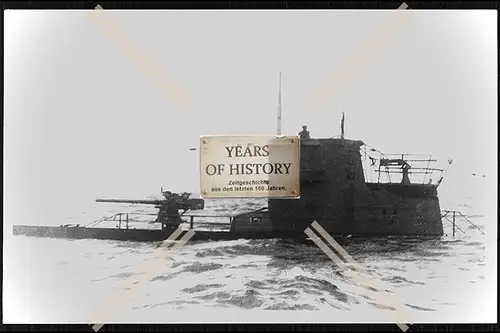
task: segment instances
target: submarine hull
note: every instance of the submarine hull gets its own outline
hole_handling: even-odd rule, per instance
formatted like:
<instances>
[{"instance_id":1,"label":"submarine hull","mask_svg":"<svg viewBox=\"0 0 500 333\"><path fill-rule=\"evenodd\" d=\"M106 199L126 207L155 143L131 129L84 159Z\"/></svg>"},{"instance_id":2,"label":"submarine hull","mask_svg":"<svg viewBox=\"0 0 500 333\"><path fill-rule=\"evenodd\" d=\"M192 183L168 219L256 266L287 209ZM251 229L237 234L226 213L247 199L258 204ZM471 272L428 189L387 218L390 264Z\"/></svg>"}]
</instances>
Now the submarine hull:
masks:
<instances>
[{"instance_id":1,"label":"submarine hull","mask_svg":"<svg viewBox=\"0 0 500 333\"><path fill-rule=\"evenodd\" d=\"M168 237L175 229L162 231L162 230L127 229L107 228L94 228L71 226L38 226L16 225L13 230L14 235L22 235L30 237L49 238L76 239L102 239L109 240L132 241L159 241L167 239Z\"/></svg>"},{"instance_id":2,"label":"submarine hull","mask_svg":"<svg viewBox=\"0 0 500 333\"><path fill-rule=\"evenodd\" d=\"M30 237L64 239L91 239L142 242L157 242L167 240L177 228L169 228L162 230L127 229L107 228L93 228L70 226L36 226L16 225L13 229L13 234L18 236L22 235ZM235 231L195 231L189 241L215 241L245 239L264 239L279 238L306 239L305 234L296 232L271 232L261 229L250 230L246 229ZM180 234L176 239L172 239L172 241L179 240L182 238Z\"/></svg>"}]
</instances>

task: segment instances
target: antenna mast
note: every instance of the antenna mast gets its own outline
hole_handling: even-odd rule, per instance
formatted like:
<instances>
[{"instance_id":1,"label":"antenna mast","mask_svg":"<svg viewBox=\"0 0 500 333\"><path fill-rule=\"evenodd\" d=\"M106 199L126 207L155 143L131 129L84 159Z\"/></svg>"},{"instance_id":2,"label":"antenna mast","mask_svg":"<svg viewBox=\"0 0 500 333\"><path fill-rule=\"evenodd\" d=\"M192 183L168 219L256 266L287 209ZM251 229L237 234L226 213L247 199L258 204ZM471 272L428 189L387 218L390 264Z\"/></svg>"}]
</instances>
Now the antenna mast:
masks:
<instances>
[{"instance_id":1,"label":"antenna mast","mask_svg":"<svg viewBox=\"0 0 500 333\"><path fill-rule=\"evenodd\" d=\"M341 139L344 139L344 124L345 118L345 114L343 111L342 115L341 124Z\"/></svg>"},{"instance_id":2,"label":"antenna mast","mask_svg":"<svg viewBox=\"0 0 500 333\"><path fill-rule=\"evenodd\" d=\"M281 131L282 113L281 94L281 73L280 71L279 82L279 90L278 103L277 126L277 136L281 136Z\"/></svg>"}]
</instances>

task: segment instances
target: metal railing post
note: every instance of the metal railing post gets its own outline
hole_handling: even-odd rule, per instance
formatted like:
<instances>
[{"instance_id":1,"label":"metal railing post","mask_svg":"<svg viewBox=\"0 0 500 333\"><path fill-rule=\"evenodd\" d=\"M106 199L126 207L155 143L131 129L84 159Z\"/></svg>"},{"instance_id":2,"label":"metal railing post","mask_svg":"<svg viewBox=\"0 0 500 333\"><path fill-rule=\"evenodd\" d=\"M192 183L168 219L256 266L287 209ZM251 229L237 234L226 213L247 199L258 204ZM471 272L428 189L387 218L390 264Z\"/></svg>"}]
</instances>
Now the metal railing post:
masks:
<instances>
[{"instance_id":1,"label":"metal railing post","mask_svg":"<svg viewBox=\"0 0 500 333\"><path fill-rule=\"evenodd\" d=\"M453 211L453 217L452 221L453 227L453 237L455 237L455 219L456 213L457 212Z\"/></svg>"}]
</instances>

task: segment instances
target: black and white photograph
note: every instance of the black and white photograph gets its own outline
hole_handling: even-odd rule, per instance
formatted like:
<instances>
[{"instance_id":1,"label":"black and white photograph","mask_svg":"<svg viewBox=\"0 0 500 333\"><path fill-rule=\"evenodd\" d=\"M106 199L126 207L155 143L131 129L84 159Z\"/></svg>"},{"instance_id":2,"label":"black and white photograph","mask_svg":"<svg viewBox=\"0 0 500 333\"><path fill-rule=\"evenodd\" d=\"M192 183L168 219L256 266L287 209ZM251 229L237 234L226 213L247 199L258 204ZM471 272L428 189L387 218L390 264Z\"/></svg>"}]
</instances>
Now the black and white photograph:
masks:
<instances>
[{"instance_id":1,"label":"black and white photograph","mask_svg":"<svg viewBox=\"0 0 500 333\"><path fill-rule=\"evenodd\" d=\"M421 10L403 2L390 9L336 10L330 9L120 10L106 7L105 3L83 10L4 10L4 124L3 320L4 324L87 324L96 332L108 324L157 323L389 323L405 332L417 323L497 323L497 106L497 10Z\"/></svg>"}]
</instances>

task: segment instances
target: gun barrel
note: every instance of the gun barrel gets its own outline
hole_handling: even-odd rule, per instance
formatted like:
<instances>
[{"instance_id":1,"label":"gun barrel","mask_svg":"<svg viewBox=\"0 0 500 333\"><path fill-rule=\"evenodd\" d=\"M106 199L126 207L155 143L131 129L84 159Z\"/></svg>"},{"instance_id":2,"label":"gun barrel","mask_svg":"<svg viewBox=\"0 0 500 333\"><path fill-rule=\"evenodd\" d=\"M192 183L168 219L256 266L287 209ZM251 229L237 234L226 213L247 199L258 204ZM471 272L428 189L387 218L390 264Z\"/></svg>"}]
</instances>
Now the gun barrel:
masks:
<instances>
[{"instance_id":1,"label":"gun barrel","mask_svg":"<svg viewBox=\"0 0 500 333\"><path fill-rule=\"evenodd\" d=\"M96 202L107 203L136 204L153 205L160 206L166 204L166 200L148 200L142 199L144 200L116 199L96 199ZM178 201L179 209L194 210L204 210L204 199L197 199L191 198L193 199L182 200Z\"/></svg>"},{"instance_id":2,"label":"gun barrel","mask_svg":"<svg viewBox=\"0 0 500 333\"><path fill-rule=\"evenodd\" d=\"M138 204L155 205L159 205L164 201L158 200L139 200L119 199L97 199L96 202L113 203L119 203Z\"/></svg>"}]
</instances>

